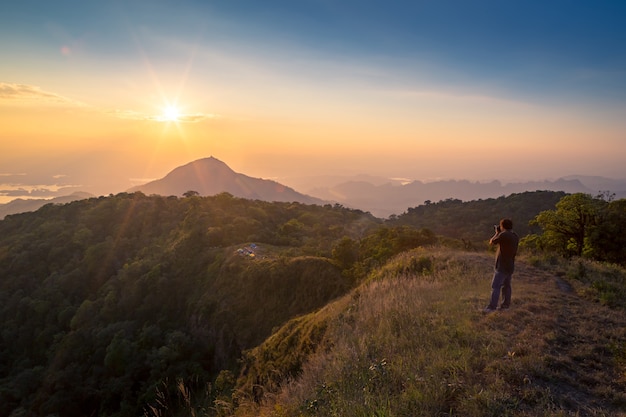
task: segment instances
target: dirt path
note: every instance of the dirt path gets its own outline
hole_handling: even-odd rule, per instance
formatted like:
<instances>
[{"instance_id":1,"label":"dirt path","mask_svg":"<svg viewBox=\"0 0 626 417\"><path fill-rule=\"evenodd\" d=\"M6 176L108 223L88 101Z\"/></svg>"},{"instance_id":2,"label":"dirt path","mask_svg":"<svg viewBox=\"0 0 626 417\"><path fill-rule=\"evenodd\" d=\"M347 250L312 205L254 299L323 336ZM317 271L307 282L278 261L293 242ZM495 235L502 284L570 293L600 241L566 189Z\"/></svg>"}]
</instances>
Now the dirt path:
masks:
<instances>
[{"instance_id":1,"label":"dirt path","mask_svg":"<svg viewBox=\"0 0 626 417\"><path fill-rule=\"evenodd\" d=\"M612 309L579 296L567 280L521 262L516 265L516 271L513 278L513 298L511 310L500 315L503 327L516 346L511 349L533 351L543 359L538 363L529 379L550 391L560 407L575 412L577 416L597 415L598 409L605 410L612 416L626 416L626 395L626 313L622 310Z\"/></svg>"}]
</instances>

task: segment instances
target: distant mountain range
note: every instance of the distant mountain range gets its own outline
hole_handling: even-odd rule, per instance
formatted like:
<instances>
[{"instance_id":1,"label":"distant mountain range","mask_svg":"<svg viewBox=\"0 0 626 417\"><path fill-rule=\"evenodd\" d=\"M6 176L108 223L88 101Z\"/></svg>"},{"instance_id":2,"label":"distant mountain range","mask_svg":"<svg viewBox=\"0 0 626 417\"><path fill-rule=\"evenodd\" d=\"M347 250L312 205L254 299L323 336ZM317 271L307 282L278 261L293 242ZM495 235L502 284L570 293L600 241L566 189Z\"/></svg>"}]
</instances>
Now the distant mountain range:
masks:
<instances>
[{"instance_id":1,"label":"distant mountain range","mask_svg":"<svg viewBox=\"0 0 626 417\"><path fill-rule=\"evenodd\" d=\"M318 198L335 202L351 208L357 208L367 211L379 217L387 217L393 214L401 214L409 208L421 205L428 201L435 202L451 198L467 201L505 196L515 193L530 191L563 191L567 193L575 193L580 192L590 194L594 196L607 191L615 194L615 198L626 198L626 180L616 180L599 177L572 176L552 181L534 181L515 183L503 183L496 180L489 182L473 182L466 180L450 180L429 182L415 181L404 184L400 183L396 180L391 180L387 183L376 185L367 181L358 180L348 181L331 186L312 188L307 193Z\"/></svg>"},{"instance_id":2,"label":"distant mountain range","mask_svg":"<svg viewBox=\"0 0 626 417\"><path fill-rule=\"evenodd\" d=\"M251 177L235 172L223 162L213 157L197 160L175 169L162 178L131 188L129 192L140 191L147 195L155 194L167 196L171 195L180 196L191 190L202 196L212 196L226 191L236 197L267 201L290 202L299 202L307 204L324 204L323 200L300 193L291 188L281 184L275 181Z\"/></svg>"},{"instance_id":3,"label":"distant mountain range","mask_svg":"<svg viewBox=\"0 0 626 417\"><path fill-rule=\"evenodd\" d=\"M147 195L181 196L190 190L202 196L209 196L227 192L237 197L267 201L296 202L307 204L337 204L369 212L378 217L383 218L404 213L408 208L419 206L428 201L435 202L447 199L458 199L464 201L492 198L529 191L563 191L569 193L580 192L595 195L605 192L614 193L616 198L626 198L626 181L594 176L570 176L551 181L534 181L514 183L504 183L496 180L489 182L474 182L466 180L447 180L428 182L393 179L363 175L350 177L325 176L285 179L281 182L291 182L291 187L272 180L251 177L234 171L223 162L213 157L197 160L176 168L162 178L131 188L128 192L140 191ZM9 214L35 210L47 203L63 203L93 196L87 193L75 193L68 196L47 200L17 200L0 205L0 219ZM294 189L305 190L303 194Z\"/></svg>"},{"instance_id":4,"label":"distant mountain range","mask_svg":"<svg viewBox=\"0 0 626 417\"><path fill-rule=\"evenodd\" d=\"M19 198L4 204L0 204L0 219L2 219L6 216L12 214L34 211L47 204L64 204L69 202L93 197L92 194L85 192L75 192L66 196L61 196L50 199L23 199Z\"/></svg>"}]
</instances>

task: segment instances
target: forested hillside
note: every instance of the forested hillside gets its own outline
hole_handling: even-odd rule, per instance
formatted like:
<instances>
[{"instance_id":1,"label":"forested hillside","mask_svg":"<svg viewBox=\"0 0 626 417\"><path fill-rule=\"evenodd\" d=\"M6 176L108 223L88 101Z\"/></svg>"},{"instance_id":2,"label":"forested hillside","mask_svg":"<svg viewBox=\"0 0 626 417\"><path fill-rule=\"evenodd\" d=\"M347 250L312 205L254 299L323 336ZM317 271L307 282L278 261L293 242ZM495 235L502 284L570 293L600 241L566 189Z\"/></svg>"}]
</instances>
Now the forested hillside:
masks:
<instances>
[{"instance_id":1,"label":"forested hillside","mask_svg":"<svg viewBox=\"0 0 626 417\"><path fill-rule=\"evenodd\" d=\"M161 383L179 378L199 384L208 383L221 369L235 367L242 350L255 346L270 334L271 330L296 315L313 311L351 288L352 283L331 260L332 242L344 236L361 237L380 222L366 213L335 207L306 206L298 203L269 203L239 199L224 193L215 197L165 198L134 193L74 202L63 206L48 205L36 212L13 215L0 222L0 321L3 327L0 342L0 416L22 408L38 415L56 414L66 416L103 415L141 415L144 406L153 402Z\"/></svg>"},{"instance_id":2,"label":"forested hillside","mask_svg":"<svg viewBox=\"0 0 626 417\"><path fill-rule=\"evenodd\" d=\"M532 227L529 223L536 215L542 211L553 209L558 201L567 194L563 192L549 191L533 191L492 198L463 202L457 199L448 199L437 202L431 202L415 207L408 208L403 214L396 216L391 216L388 223L396 225L409 225L415 227L427 227L437 234L463 240L469 246L476 248L481 248L481 244L490 238L494 225L502 218L507 217L512 219L514 224L514 230L521 236L541 231L539 227Z\"/></svg>"},{"instance_id":3,"label":"forested hillside","mask_svg":"<svg viewBox=\"0 0 626 417\"><path fill-rule=\"evenodd\" d=\"M247 200L224 194L206 198L189 193L186 198L125 194L82 200L63 205L48 204L35 212L10 215L0 222L0 415L23 415L102 416L175 415L178 410L195 410L196 415L244 415L250 407L252 416L287 381L297 376L312 355L343 342L327 330L337 329L338 316L352 320L351 299L356 300L369 282L387 276L438 276L430 282L438 289L448 276L462 288L464 278L475 284L483 272L474 273L476 265L459 262L453 257L435 258L427 248L473 235L480 246L483 224L487 240L492 232L491 225L504 215L533 219L559 194L532 193L478 203L482 208L465 211L456 202L439 217L432 211L432 219L456 219L444 238L433 233L415 212L385 222L364 212L333 205L322 206ZM609 271L603 281L594 280L578 267L578 278L584 279L586 297L613 307L622 305L618 273ZM318 401L330 401L330 390L311 404L310 415L322 415L329 410ZM374 369L384 371L387 358L371 353ZM617 335L614 355L621 355L626 349ZM622 210L622 205L610 204L613 221ZM380 311L380 322L396 320ZM478 265L489 275L490 261ZM431 205L445 209L449 201ZM433 319L432 323L445 323L446 319Z\"/></svg>"}]
</instances>

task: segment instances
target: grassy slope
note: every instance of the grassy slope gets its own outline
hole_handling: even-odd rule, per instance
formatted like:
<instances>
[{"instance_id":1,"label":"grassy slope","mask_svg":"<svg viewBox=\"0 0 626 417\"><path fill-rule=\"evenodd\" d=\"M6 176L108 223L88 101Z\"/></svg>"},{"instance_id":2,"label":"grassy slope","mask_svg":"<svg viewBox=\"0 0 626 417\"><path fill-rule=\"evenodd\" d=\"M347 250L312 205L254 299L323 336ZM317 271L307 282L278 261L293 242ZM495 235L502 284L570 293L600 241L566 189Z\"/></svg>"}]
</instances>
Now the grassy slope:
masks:
<instances>
[{"instance_id":1,"label":"grassy slope","mask_svg":"<svg viewBox=\"0 0 626 417\"><path fill-rule=\"evenodd\" d=\"M513 283L513 305L510 311L485 315L481 312L489 295L492 255L439 250L415 250L401 255L382 268L366 283L351 293L317 312L292 321L247 355L245 372L238 380L236 416L550 416L626 416L626 397L626 316L623 309L611 309L580 295L586 292L568 285L563 275L536 268L520 259ZM298 378L285 378L301 367Z\"/></svg>"}]
</instances>

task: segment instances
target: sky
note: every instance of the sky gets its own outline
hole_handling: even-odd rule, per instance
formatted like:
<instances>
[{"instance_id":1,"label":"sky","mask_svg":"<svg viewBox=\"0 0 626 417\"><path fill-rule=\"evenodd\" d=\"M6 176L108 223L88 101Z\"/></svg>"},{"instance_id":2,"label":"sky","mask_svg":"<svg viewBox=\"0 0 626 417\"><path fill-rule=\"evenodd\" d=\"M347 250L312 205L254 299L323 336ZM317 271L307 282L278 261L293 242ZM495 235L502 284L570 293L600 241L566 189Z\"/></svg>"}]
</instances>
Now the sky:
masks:
<instances>
[{"instance_id":1,"label":"sky","mask_svg":"<svg viewBox=\"0 0 626 417\"><path fill-rule=\"evenodd\" d=\"M174 168L210 155L228 164L233 170L254 177L277 179L323 175L369 175L420 180L455 179L510 181L552 179L574 174L626 179L626 1L533 0L341 1L337 0L263 1L214 0L42 1L22 0L0 4L0 204L16 197L50 197L81 190L104 196L165 175Z\"/></svg>"}]
</instances>

